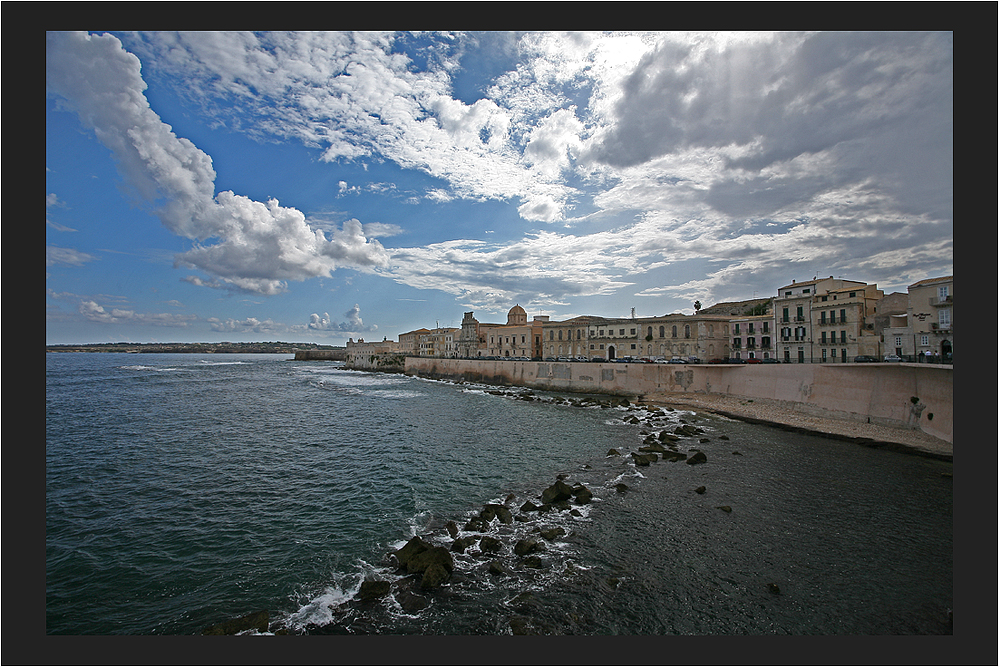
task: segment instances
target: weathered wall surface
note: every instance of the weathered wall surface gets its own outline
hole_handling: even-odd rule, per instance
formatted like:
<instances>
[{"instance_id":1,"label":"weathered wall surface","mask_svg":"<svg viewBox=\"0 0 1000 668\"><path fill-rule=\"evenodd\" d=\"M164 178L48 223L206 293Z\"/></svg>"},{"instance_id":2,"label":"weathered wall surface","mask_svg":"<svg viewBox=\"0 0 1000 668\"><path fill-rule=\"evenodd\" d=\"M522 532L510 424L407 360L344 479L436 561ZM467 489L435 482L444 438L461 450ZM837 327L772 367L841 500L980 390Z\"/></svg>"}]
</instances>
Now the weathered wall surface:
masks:
<instances>
[{"instance_id":1,"label":"weathered wall surface","mask_svg":"<svg viewBox=\"0 0 1000 668\"><path fill-rule=\"evenodd\" d=\"M645 397L652 400L671 393L723 394L780 401L792 410L818 415L864 421L891 426L918 429L948 442L953 442L953 370L951 366L920 364L826 364L686 365L449 359L406 357L405 374L491 384L524 386L543 390Z\"/></svg>"}]
</instances>

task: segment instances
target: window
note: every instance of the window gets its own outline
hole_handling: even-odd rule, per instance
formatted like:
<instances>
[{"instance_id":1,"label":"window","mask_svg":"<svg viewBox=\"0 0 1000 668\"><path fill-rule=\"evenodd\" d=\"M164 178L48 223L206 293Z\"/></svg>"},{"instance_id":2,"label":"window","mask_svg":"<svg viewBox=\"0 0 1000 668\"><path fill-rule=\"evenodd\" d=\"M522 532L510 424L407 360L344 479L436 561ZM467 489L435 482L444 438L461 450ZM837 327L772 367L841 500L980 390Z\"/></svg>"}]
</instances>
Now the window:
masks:
<instances>
[{"instance_id":1,"label":"window","mask_svg":"<svg viewBox=\"0 0 1000 668\"><path fill-rule=\"evenodd\" d=\"M690 338L690 325L685 325L685 338Z\"/></svg>"},{"instance_id":2,"label":"window","mask_svg":"<svg viewBox=\"0 0 1000 668\"><path fill-rule=\"evenodd\" d=\"M797 306L796 308L797 312L796 319L800 322L804 320L803 313L803 307L801 306Z\"/></svg>"},{"instance_id":3,"label":"window","mask_svg":"<svg viewBox=\"0 0 1000 668\"><path fill-rule=\"evenodd\" d=\"M742 347L741 338L734 338L733 341L733 347L737 349L741 348Z\"/></svg>"},{"instance_id":4,"label":"window","mask_svg":"<svg viewBox=\"0 0 1000 668\"><path fill-rule=\"evenodd\" d=\"M849 295L850 298L852 298L856 297L856 292L850 292Z\"/></svg>"},{"instance_id":5,"label":"window","mask_svg":"<svg viewBox=\"0 0 1000 668\"><path fill-rule=\"evenodd\" d=\"M755 337L748 337L747 340L747 348L752 349L756 347L756 341Z\"/></svg>"},{"instance_id":6,"label":"window","mask_svg":"<svg viewBox=\"0 0 1000 668\"><path fill-rule=\"evenodd\" d=\"M821 299L822 302L826 302L828 298L826 297L828 296L822 296Z\"/></svg>"},{"instance_id":7,"label":"window","mask_svg":"<svg viewBox=\"0 0 1000 668\"><path fill-rule=\"evenodd\" d=\"M940 286L938 289L938 293L939 301L946 301L948 294L948 286Z\"/></svg>"},{"instance_id":8,"label":"window","mask_svg":"<svg viewBox=\"0 0 1000 668\"><path fill-rule=\"evenodd\" d=\"M653 336L653 330L651 326L647 328L647 336L648 338L652 338Z\"/></svg>"},{"instance_id":9,"label":"window","mask_svg":"<svg viewBox=\"0 0 1000 668\"><path fill-rule=\"evenodd\" d=\"M843 362L847 362L847 350L845 349L841 349L841 361Z\"/></svg>"},{"instance_id":10,"label":"window","mask_svg":"<svg viewBox=\"0 0 1000 668\"><path fill-rule=\"evenodd\" d=\"M560 330L558 332L558 340L560 340L560 342L563 338L563 332L564 331Z\"/></svg>"},{"instance_id":11,"label":"window","mask_svg":"<svg viewBox=\"0 0 1000 668\"><path fill-rule=\"evenodd\" d=\"M626 329L623 328L619 329L619 334L620 336L624 336L625 334L625 330Z\"/></svg>"},{"instance_id":12,"label":"window","mask_svg":"<svg viewBox=\"0 0 1000 668\"><path fill-rule=\"evenodd\" d=\"M826 318L826 312L824 311L820 313L820 323L821 325L825 325L827 321Z\"/></svg>"},{"instance_id":13,"label":"window","mask_svg":"<svg viewBox=\"0 0 1000 668\"><path fill-rule=\"evenodd\" d=\"M636 349L636 344L634 343L633 342L630 346L631 349L634 350Z\"/></svg>"},{"instance_id":14,"label":"window","mask_svg":"<svg viewBox=\"0 0 1000 668\"><path fill-rule=\"evenodd\" d=\"M902 346L902 336L895 336L895 346L898 347Z\"/></svg>"},{"instance_id":15,"label":"window","mask_svg":"<svg viewBox=\"0 0 1000 668\"><path fill-rule=\"evenodd\" d=\"M733 332L735 336L740 334L740 326L739 322L734 324L734 328Z\"/></svg>"},{"instance_id":16,"label":"window","mask_svg":"<svg viewBox=\"0 0 1000 668\"><path fill-rule=\"evenodd\" d=\"M672 327L672 337L675 338L677 337L677 326L675 325L673 326Z\"/></svg>"},{"instance_id":17,"label":"window","mask_svg":"<svg viewBox=\"0 0 1000 668\"><path fill-rule=\"evenodd\" d=\"M821 332L821 344L826 344L827 342L827 335L826 331L822 331L824 332Z\"/></svg>"},{"instance_id":18,"label":"window","mask_svg":"<svg viewBox=\"0 0 1000 668\"><path fill-rule=\"evenodd\" d=\"M714 325L710 324L708 326L708 336L713 338L714 334Z\"/></svg>"},{"instance_id":19,"label":"window","mask_svg":"<svg viewBox=\"0 0 1000 668\"><path fill-rule=\"evenodd\" d=\"M665 336L665 328L664 326L660 326L659 329L659 337L662 338Z\"/></svg>"},{"instance_id":20,"label":"window","mask_svg":"<svg viewBox=\"0 0 1000 668\"><path fill-rule=\"evenodd\" d=\"M825 363L827 362L827 349L823 348L821 352L822 358L822 362Z\"/></svg>"},{"instance_id":21,"label":"window","mask_svg":"<svg viewBox=\"0 0 1000 668\"><path fill-rule=\"evenodd\" d=\"M752 322L748 324L748 334L754 334L755 330L754 323L752 323Z\"/></svg>"},{"instance_id":22,"label":"window","mask_svg":"<svg viewBox=\"0 0 1000 668\"><path fill-rule=\"evenodd\" d=\"M847 335L846 331L842 330L841 329L840 335L841 333L840 342L840 343L845 344L847 343Z\"/></svg>"},{"instance_id":23,"label":"window","mask_svg":"<svg viewBox=\"0 0 1000 668\"><path fill-rule=\"evenodd\" d=\"M769 323L770 322L766 321L762 323L762 329L763 333L769 333Z\"/></svg>"},{"instance_id":24,"label":"window","mask_svg":"<svg viewBox=\"0 0 1000 668\"><path fill-rule=\"evenodd\" d=\"M929 336L925 334L922 334L920 340L920 344L924 346L930 345L929 344Z\"/></svg>"},{"instance_id":25,"label":"window","mask_svg":"<svg viewBox=\"0 0 1000 668\"><path fill-rule=\"evenodd\" d=\"M636 334L636 329L634 328L633 327L630 331L631 336Z\"/></svg>"},{"instance_id":26,"label":"window","mask_svg":"<svg viewBox=\"0 0 1000 668\"><path fill-rule=\"evenodd\" d=\"M840 319L841 323L845 323L847 322L846 317L846 309L840 309Z\"/></svg>"},{"instance_id":27,"label":"window","mask_svg":"<svg viewBox=\"0 0 1000 668\"><path fill-rule=\"evenodd\" d=\"M938 319L939 327L944 328L950 328L950 309L938 309Z\"/></svg>"}]
</instances>

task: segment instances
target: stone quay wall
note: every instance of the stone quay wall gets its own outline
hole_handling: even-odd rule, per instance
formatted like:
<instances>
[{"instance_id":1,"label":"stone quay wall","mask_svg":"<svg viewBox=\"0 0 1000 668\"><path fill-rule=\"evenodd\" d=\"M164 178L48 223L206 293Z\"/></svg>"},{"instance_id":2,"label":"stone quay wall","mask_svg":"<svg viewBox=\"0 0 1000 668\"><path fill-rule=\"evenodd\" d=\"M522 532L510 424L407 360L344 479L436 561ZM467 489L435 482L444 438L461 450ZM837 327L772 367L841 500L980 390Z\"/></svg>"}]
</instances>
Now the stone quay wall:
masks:
<instances>
[{"instance_id":1,"label":"stone quay wall","mask_svg":"<svg viewBox=\"0 0 1000 668\"><path fill-rule=\"evenodd\" d=\"M749 399L766 399L780 402L783 408L820 417L862 421L892 427L917 429L949 443L953 442L953 367L946 365L895 363L833 364L765 364L715 365L701 364L679 365L608 362L555 362L407 357L403 372L408 375L498 385L522 386L540 390L635 397L648 401L669 401L670 394L687 393L720 394Z\"/></svg>"}]
</instances>

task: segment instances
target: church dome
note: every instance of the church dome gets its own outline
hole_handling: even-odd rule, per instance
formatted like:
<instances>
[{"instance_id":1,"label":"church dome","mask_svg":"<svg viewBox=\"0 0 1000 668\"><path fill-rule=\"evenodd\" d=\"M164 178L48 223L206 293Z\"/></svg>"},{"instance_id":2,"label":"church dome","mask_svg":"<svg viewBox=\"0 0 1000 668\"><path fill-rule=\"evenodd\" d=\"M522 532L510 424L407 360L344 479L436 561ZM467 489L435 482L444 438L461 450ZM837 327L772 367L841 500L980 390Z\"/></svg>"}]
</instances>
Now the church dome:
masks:
<instances>
[{"instance_id":1,"label":"church dome","mask_svg":"<svg viewBox=\"0 0 1000 668\"><path fill-rule=\"evenodd\" d=\"M527 323L527 315L525 310L517 304L508 311L508 318L507 325L522 325Z\"/></svg>"}]
</instances>

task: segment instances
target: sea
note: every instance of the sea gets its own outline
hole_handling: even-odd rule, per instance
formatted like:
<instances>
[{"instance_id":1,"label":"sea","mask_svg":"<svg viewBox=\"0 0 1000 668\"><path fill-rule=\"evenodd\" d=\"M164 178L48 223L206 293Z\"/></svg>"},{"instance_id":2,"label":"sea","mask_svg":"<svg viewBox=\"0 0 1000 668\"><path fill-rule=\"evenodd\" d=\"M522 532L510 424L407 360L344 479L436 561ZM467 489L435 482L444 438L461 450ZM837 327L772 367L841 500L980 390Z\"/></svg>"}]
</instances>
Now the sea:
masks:
<instances>
[{"instance_id":1,"label":"sea","mask_svg":"<svg viewBox=\"0 0 1000 668\"><path fill-rule=\"evenodd\" d=\"M613 636L863 636L952 634L953 593L952 463L668 406L657 410L632 402L351 370L334 361L295 361L291 355L47 353L46 358L45 463L45 623L47 635L198 636L215 625L267 610L267 628L243 631L255 635L474 636L534 635ZM454 568L444 585L424 589L391 556L414 537L450 550ZM593 495L542 511L530 509L557 480ZM664 459L642 465L631 455L655 440L687 456L704 453L703 463ZM489 503L511 509L511 522L497 517L471 525ZM364 581L389 582L381 595L361 597ZM534 539L530 556L514 550L523 539Z\"/></svg>"}]
</instances>

